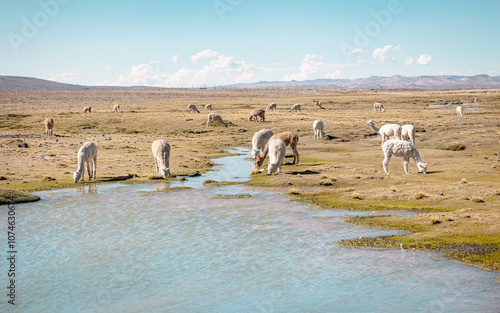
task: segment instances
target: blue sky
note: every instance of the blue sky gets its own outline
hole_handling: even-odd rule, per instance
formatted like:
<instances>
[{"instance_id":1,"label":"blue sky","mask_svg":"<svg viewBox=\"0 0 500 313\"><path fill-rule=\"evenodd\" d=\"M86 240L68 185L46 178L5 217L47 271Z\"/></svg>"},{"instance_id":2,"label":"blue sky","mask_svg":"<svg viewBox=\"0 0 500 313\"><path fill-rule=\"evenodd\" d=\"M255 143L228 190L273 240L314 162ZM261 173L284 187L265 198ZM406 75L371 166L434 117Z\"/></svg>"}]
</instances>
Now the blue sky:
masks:
<instances>
[{"instance_id":1,"label":"blue sky","mask_svg":"<svg viewBox=\"0 0 500 313\"><path fill-rule=\"evenodd\" d=\"M498 36L500 29L500 1L486 0L465 1L369 0L355 1L299 0L178 0L150 1L44 0L34 1L0 0L0 75L28 76L69 83L91 85L143 85L169 87L213 86L245 82L326 78L350 78L399 75L500 75L500 43Z\"/></svg>"}]
</instances>

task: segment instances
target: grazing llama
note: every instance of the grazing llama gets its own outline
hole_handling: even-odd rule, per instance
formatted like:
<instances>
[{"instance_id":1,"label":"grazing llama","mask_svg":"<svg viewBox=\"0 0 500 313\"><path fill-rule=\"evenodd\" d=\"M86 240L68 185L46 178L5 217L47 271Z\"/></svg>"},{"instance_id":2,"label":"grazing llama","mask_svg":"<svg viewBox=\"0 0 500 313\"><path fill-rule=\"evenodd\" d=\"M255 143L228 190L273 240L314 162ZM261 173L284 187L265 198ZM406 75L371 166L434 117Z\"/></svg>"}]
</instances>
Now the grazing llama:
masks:
<instances>
[{"instance_id":1,"label":"grazing llama","mask_svg":"<svg viewBox=\"0 0 500 313\"><path fill-rule=\"evenodd\" d=\"M219 127L219 124L223 124L226 127L228 127L228 124L224 122L222 118L219 114L213 113L209 113L207 116L207 127L210 127L210 125L212 121L216 121L217 123L217 127Z\"/></svg>"},{"instance_id":2,"label":"grazing llama","mask_svg":"<svg viewBox=\"0 0 500 313\"><path fill-rule=\"evenodd\" d=\"M152 144L152 152L155 163L155 173L161 175L165 178L171 175L170 172L169 165L170 149L170 145L164 140L155 140Z\"/></svg>"},{"instance_id":3,"label":"grazing llama","mask_svg":"<svg viewBox=\"0 0 500 313\"><path fill-rule=\"evenodd\" d=\"M385 112L385 110L382 104L377 102L375 103L374 103L373 107L373 111L375 112L379 111L377 112Z\"/></svg>"},{"instance_id":4,"label":"grazing llama","mask_svg":"<svg viewBox=\"0 0 500 313\"><path fill-rule=\"evenodd\" d=\"M403 140L410 140L413 146L414 144L415 146L415 137L416 131L414 125L408 124L402 126L402 131L401 136Z\"/></svg>"},{"instance_id":5,"label":"grazing llama","mask_svg":"<svg viewBox=\"0 0 500 313\"><path fill-rule=\"evenodd\" d=\"M51 136L53 135L53 131L54 123L53 118L49 117L44 120L45 130L46 135L50 137Z\"/></svg>"},{"instance_id":6,"label":"grazing llama","mask_svg":"<svg viewBox=\"0 0 500 313\"><path fill-rule=\"evenodd\" d=\"M457 115L458 117L462 117L464 116L463 111L463 110L462 106L457 106L456 111L457 109Z\"/></svg>"},{"instance_id":7,"label":"grazing llama","mask_svg":"<svg viewBox=\"0 0 500 313\"><path fill-rule=\"evenodd\" d=\"M301 105L299 104L294 104L290 110L287 112L291 112L293 111L298 112L296 111L300 112L301 110Z\"/></svg>"},{"instance_id":8,"label":"grazing llama","mask_svg":"<svg viewBox=\"0 0 500 313\"><path fill-rule=\"evenodd\" d=\"M119 104L115 104L113 107L113 108L112 112L115 113L120 113L121 111L120 109L120 105Z\"/></svg>"},{"instance_id":9,"label":"grazing llama","mask_svg":"<svg viewBox=\"0 0 500 313\"><path fill-rule=\"evenodd\" d=\"M254 118L256 122L265 122L265 112L267 112L263 109L258 108L254 109L253 109L250 114L248 120L251 121L252 121Z\"/></svg>"},{"instance_id":10,"label":"grazing llama","mask_svg":"<svg viewBox=\"0 0 500 313\"><path fill-rule=\"evenodd\" d=\"M322 107L322 103L318 101L314 100L313 100L315 107L315 109L325 109Z\"/></svg>"},{"instance_id":11,"label":"grazing llama","mask_svg":"<svg viewBox=\"0 0 500 313\"><path fill-rule=\"evenodd\" d=\"M417 149L413 145L407 141L396 139L389 139L382 145L382 149L384 153L383 168L386 173L389 174L388 169L388 165L392 155L399 157L403 157L404 172L408 175L408 169L409 157L413 158L414 161L418 168L421 173L426 174L427 168L428 163L423 163L419 153Z\"/></svg>"},{"instance_id":12,"label":"grazing llama","mask_svg":"<svg viewBox=\"0 0 500 313\"><path fill-rule=\"evenodd\" d=\"M91 113L91 107L89 106L85 106L83 109L83 113Z\"/></svg>"},{"instance_id":13,"label":"grazing llama","mask_svg":"<svg viewBox=\"0 0 500 313\"><path fill-rule=\"evenodd\" d=\"M401 126L397 124L388 124L384 125L380 128L377 128L372 120L369 120L366 125L371 127L371 128L382 136L382 144L387 140L388 140L390 136L395 136L396 138L401 140L402 138L401 136L402 130Z\"/></svg>"},{"instance_id":14,"label":"grazing llama","mask_svg":"<svg viewBox=\"0 0 500 313\"><path fill-rule=\"evenodd\" d=\"M269 103L267 107L266 106L266 111L276 110L277 109L276 104L277 103Z\"/></svg>"},{"instance_id":15,"label":"grazing llama","mask_svg":"<svg viewBox=\"0 0 500 313\"><path fill-rule=\"evenodd\" d=\"M299 160L299 155L297 149L299 138L297 134L290 132L284 132L282 133L275 134L268 140L270 141L273 139L280 139L284 141L287 146L290 145L291 149L292 147L294 159L293 164L298 164ZM256 163L258 167L261 167L268 153L269 147L269 141L268 143L260 155L257 156Z\"/></svg>"},{"instance_id":16,"label":"grazing llama","mask_svg":"<svg viewBox=\"0 0 500 313\"><path fill-rule=\"evenodd\" d=\"M206 104L205 107L204 111L212 111L212 104Z\"/></svg>"},{"instance_id":17,"label":"grazing llama","mask_svg":"<svg viewBox=\"0 0 500 313\"><path fill-rule=\"evenodd\" d=\"M271 130L267 129L263 129L261 130L256 132L253 137L252 140L252 158L256 159L259 154L265 147L270 138L272 137L274 133Z\"/></svg>"},{"instance_id":18,"label":"grazing llama","mask_svg":"<svg viewBox=\"0 0 500 313\"><path fill-rule=\"evenodd\" d=\"M78 151L77 155L78 161L78 169L73 175L74 182L77 183L80 179L80 177L83 182L84 178L85 163L86 165L89 177L89 182L92 178L96 179L96 172L97 150L96 145L92 142L87 142L82 145Z\"/></svg>"},{"instance_id":19,"label":"grazing llama","mask_svg":"<svg viewBox=\"0 0 500 313\"><path fill-rule=\"evenodd\" d=\"M322 121L321 120L317 120L313 122L314 139L321 139L325 136L324 125Z\"/></svg>"},{"instance_id":20,"label":"grazing llama","mask_svg":"<svg viewBox=\"0 0 500 313\"><path fill-rule=\"evenodd\" d=\"M193 112L200 113L200 112L194 104L189 104L188 107L188 111L189 113Z\"/></svg>"},{"instance_id":21,"label":"grazing llama","mask_svg":"<svg viewBox=\"0 0 500 313\"><path fill-rule=\"evenodd\" d=\"M274 139L269 141L268 146L269 144L269 155L268 174L271 174L275 172L281 173L281 169L284 159L286 155L286 145L284 141L280 139Z\"/></svg>"}]
</instances>

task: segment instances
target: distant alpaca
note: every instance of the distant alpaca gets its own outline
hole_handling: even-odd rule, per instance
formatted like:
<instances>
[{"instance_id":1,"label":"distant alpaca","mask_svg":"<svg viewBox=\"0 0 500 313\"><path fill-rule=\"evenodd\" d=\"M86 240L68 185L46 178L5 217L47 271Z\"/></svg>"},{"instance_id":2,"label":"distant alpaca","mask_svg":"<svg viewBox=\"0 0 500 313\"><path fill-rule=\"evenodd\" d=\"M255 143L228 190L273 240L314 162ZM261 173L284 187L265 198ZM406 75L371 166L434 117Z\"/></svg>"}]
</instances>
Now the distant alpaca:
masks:
<instances>
[{"instance_id":1,"label":"distant alpaca","mask_svg":"<svg viewBox=\"0 0 500 313\"><path fill-rule=\"evenodd\" d=\"M456 111L457 109L457 114L459 117L463 117L463 110L461 106L457 106Z\"/></svg>"},{"instance_id":2,"label":"distant alpaca","mask_svg":"<svg viewBox=\"0 0 500 313\"><path fill-rule=\"evenodd\" d=\"M170 175L169 163L170 151L170 145L164 140L155 140L152 144L152 153L154 158L156 174L160 174L165 178Z\"/></svg>"},{"instance_id":3,"label":"distant alpaca","mask_svg":"<svg viewBox=\"0 0 500 313\"><path fill-rule=\"evenodd\" d=\"M299 160L299 155L297 149L299 138L297 134L290 132L285 132L281 133L275 134L268 140L270 141L273 139L282 139L288 147L289 144L293 151L294 160L293 162L294 164L298 164ZM269 141L268 143L260 155L257 156L256 164L260 167L261 167L268 153L269 147Z\"/></svg>"},{"instance_id":4,"label":"distant alpaca","mask_svg":"<svg viewBox=\"0 0 500 313\"><path fill-rule=\"evenodd\" d=\"M194 104L189 104L188 107L188 111L189 113L193 112L200 113L200 112Z\"/></svg>"},{"instance_id":5,"label":"distant alpaca","mask_svg":"<svg viewBox=\"0 0 500 313\"><path fill-rule=\"evenodd\" d=\"M410 143L406 141L395 139L389 139L382 145L382 149L384 153L383 167L385 172L389 175L388 169L388 165L392 155L403 157L404 172L408 175L408 169L409 157L413 158L414 161L418 168L421 173L426 174L427 168L428 163L423 163L421 159L420 155L417 149Z\"/></svg>"},{"instance_id":6,"label":"distant alpaca","mask_svg":"<svg viewBox=\"0 0 500 313\"><path fill-rule=\"evenodd\" d=\"M276 107L276 103L269 103L267 107L266 106L266 111L274 110L278 109Z\"/></svg>"},{"instance_id":7,"label":"distant alpaca","mask_svg":"<svg viewBox=\"0 0 500 313\"><path fill-rule=\"evenodd\" d=\"M415 146L415 135L416 131L414 125L408 124L402 126L402 131L401 135L403 140L410 140L413 146L414 144Z\"/></svg>"},{"instance_id":8,"label":"distant alpaca","mask_svg":"<svg viewBox=\"0 0 500 313\"><path fill-rule=\"evenodd\" d=\"M112 112L116 113L120 113L121 112L120 110L120 106L119 104L115 104L113 107L113 108Z\"/></svg>"},{"instance_id":9,"label":"distant alpaca","mask_svg":"<svg viewBox=\"0 0 500 313\"><path fill-rule=\"evenodd\" d=\"M270 138L273 136L273 132L271 130L267 129L263 129L261 130L256 132L253 137L252 140L252 158L257 158L257 157L261 151L262 149L263 151L265 147Z\"/></svg>"},{"instance_id":10,"label":"distant alpaca","mask_svg":"<svg viewBox=\"0 0 500 313\"><path fill-rule=\"evenodd\" d=\"M294 104L290 110L288 112L294 111L297 112L297 111L300 112L301 110L301 105L299 104Z\"/></svg>"},{"instance_id":11,"label":"distant alpaca","mask_svg":"<svg viewBox=\"0 0 500 313\"><path fill-rule=\"evenodd\" d=\"M252 110L248 119L250 121L252 121L254 118L256 122L261 122L259 121L265 122L265 112L267 112L263 109L257 108Z\"/></svg>"},{"instance_id":12,"label":"distant alpaca","mask_svg":"<svg viewBox=\"0 0 500 313\"><path fill-rule=\"evenodd\" d=\"M212 104L206 104L205 107L204 111L210 111L208 110L212 111Z\"/></svg>"},{"instance_id":13,"label":"distant alpaca","mask_svg":"<svg viewBox=\"0 0 500 313\"><path fill-rule=\"evenodd\" d=\"M382 104L377 102L375 104L374 102L373 108L374 112L378 112L377 111L381 112L385 112L385 110Z\"/></svg>"},{"instance_id":14,"label":"distant alpaca","mask_svg":"<svg viewBox=\"0 0 500 313\"><path fill-rule=\"evenodd\" d=\"M284 141L280 139L274 139L269 141L268 146L269 144L269 155L268 174L271 174L275 172L281 173L281 167L284 159L286 155L286 145Z\"/></svg>"},{"instance_id":15,"label":"distant alpaca","mask_svg":"<svg viewBox=\"0 0 500 313\"><path fill-rule=\"evenodd\" d=\"M87 169L90 181L92 178L96 179L96 172L97 150L96 145L92 142L87 142L82 145L78 151L77 155L78 161L78 167L77 171L73 174L73 178L75 183L81 179L83 182L84 178L84 169L86 164Z\"/></svg>"},{"instance_id":16,"label":"distant alpaca","mask_svg":"<svg viewBox=\"0 0 500 313\"><path fill-rule=\"evenodd\" d=\"M207 127L210 127L211 122L215 120L217 122L217 126L218 128L220 123L224 125L226 127L228 127L228 124L224 122L222 118L219 114L213 113L209 113L207 116Z\"/></svg>"},{"instance_id":17,"label":"distant alpaca","mask_svg":"<svg viewBox=\"0 0 500 313\"><path fill-rule=\"evenodd\" d=\"M318 101L314 100L313 100L315 107L315 109L325 109L322 107L322 103Z\"/></svg>"},{"instance_id":18,"label":"distant alpaca","mask_svg":"<svg viewBox=\"0 0 500 313\"><path fill-rule=\"evenodd\" d=\"M44 120L45 130L45 132L47 136L52 136L53 134L53 130L54 122L52 118L50 117L49 117Z\"/></svg>"},{"instance_id":19,"label":"distant alpaca","mask_svg":"<svg viewBox=\"0 0 500 313\"><path fill-rule=\"evenodd\" d=\"M475 104L476 103L478 102L478 98L476 97L474 100Z\"/></svg>"},{"instance_id":20,"label":"distant alpaca","mask_svg":"<svg viewBox=\"0 0 500 313\"><path fill-rule=\"evenodd\" d=\"M402 140L401 136L402 130L400 125L394 124L389 124L383 125L380 129L376 127L375 126L373 121L369 120L366 125L371 127L371 128L382 136L382 143L389 139L390 136L395 136L396 138Z\"/></svg>"},{"instance_id":21,"label":"distant alpaca","mask_svg":"<svg viewBox=\"0 0 500 313\"><path fill-rule=\"evenodd\" d=\"M85 106L83 109L83 113L91 113L91 107L89 106Z\"/></svg>"},{"instance_id":22,"label":"distant alpaca","mask_svg":"<svg viewBox=\"0 0 500 313\"><path fill-rule=\"evenodd\" d=\"M313 122L314 139L321 139L325 136L324 125L322 121L321 120L317 120Z\"/></svg>"}]
</instances>

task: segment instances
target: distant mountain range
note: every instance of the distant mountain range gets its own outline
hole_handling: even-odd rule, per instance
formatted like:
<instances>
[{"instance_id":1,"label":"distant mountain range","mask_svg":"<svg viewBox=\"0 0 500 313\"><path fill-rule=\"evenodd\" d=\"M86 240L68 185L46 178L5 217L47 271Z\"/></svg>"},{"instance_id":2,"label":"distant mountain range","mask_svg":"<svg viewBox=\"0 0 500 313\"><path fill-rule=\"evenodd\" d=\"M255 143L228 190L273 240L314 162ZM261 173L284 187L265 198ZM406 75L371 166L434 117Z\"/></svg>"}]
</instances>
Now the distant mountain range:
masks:
<instances>
[{"instance_id":1,"label":"distant mountain range","mask_svg":"<svg viewBox=\"0 0 500 313\"><path fill-rule=\"evenodd\" d=\"M325 89L432 89L500 89L500 76L479 75L471 76L417 76L411 77L395 75L390 77L376 76L372 76L367 78L347 79L320 79L301 81L278 81L268 82L264 81L255 83L246 83L217 87L218 88L254 88L258 89L281 88L302 89L300 88ZM0 76L0 90L82 90L113 89L159 89L159 87L141 86L87 86L61 83L52 81L28 77L10 76Z\"/></svg>"}]
</instances>

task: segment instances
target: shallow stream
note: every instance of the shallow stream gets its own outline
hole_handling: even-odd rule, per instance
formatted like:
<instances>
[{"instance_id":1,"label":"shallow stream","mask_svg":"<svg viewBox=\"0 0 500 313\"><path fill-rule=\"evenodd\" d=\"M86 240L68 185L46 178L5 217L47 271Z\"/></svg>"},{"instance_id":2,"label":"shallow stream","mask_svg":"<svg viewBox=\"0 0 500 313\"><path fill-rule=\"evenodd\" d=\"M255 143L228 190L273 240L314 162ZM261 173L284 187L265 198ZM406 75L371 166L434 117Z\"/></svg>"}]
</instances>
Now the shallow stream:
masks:
<instances>
[{"instance_id":1,"label":"shallow stream","mask_svg":"<svg viewBox=\"0 0 500 313\"><path fill-rule=\"evenodd\" d=\"M286 312L500 312L500 285L493 282L497 274L406 250L369 250L341 247L328 243L342 239L395 233L343 224L344 216L364 213L335 210L316 210L311 207L291 202L280 194L249 189L239 186L205 187L201 184L205 179L241 181L247 180L252 168L248 150L241 149L236 151L244 154L213 160L220 165L203 176L190 178L183 183L133 185L111 184L37 193L43 198L39 203L17 204L17 304L14 311L7 303L6 292L0 293L0 312ZM0 262L0 281L4 291L7 284L7 262L4 256ZM241 199L215 199L214 194L250 193L252 197ZM188 186L196 189L144 194L168 186ZM7 225L7 206L1 206L0 226Z\"/></svg>"}]
</instances>

